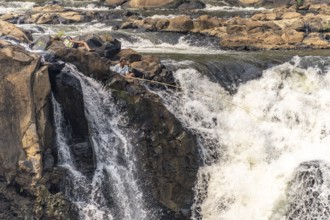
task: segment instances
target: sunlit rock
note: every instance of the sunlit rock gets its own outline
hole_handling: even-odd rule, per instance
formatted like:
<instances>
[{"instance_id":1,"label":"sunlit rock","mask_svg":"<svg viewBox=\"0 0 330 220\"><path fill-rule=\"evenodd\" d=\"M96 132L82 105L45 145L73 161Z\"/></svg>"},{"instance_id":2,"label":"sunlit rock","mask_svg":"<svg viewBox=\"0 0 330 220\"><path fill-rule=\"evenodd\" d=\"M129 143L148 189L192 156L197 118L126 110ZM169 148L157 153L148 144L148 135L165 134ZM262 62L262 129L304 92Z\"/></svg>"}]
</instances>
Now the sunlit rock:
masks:
<instances>
[{"instance_id":1,"label":"sunlit rock","mask_svg":"<svg viewBox=\"0 0 330 220\"><path fill-rule=\"evenodd\" d=\"M167 30L171 31L182 32L187 32L193 29L193 21L187 16L180 16L176 17L169 19L169 25L167 29Z\"/></svg>"},{"instance_id":2,"label":"sunlit rock","mask_svg":"<svg viewBox=\"0 0 330 220\"><path fill-rule=\"evenodd\" d=\"M18 40L19 41L25 42L29 42L31 39L31 37L24 32L24 31L12 24L5 21L0 20L0 36L4 35L7 36L12 37Z\"/></svg>"}]
</instances>

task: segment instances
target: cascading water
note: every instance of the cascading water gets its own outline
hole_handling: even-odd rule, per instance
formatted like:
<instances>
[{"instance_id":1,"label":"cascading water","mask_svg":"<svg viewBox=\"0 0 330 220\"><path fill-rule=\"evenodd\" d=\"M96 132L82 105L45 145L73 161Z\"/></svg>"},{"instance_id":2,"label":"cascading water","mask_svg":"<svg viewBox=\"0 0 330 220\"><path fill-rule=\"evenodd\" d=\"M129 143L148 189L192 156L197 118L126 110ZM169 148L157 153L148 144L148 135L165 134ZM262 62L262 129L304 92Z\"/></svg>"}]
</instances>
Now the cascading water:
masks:
<instances>
[{"instance_id":1,"label":"cascading water","mask_svg":"<svg viewBox=\"0 0 330 220\"><path fill-rule=\"evenodd\" d=\"M85 109L85 114L89 125L90 137L95 154L96 168L93 178L90 180L77 170L74 165L67 142L67 137L63 129L63 118L59 104L53 98L54 106L56 131L60 165L68 169L71 176L70 181L73 181L67 189L67 195L73 203L77 206L80 215L80 219L123 219L127 220L132 219L155 219L154 215L151 211L146 209L143 199L142 193L138 186L135 174L134 162L135 158L132 152L132 146L129 140L118 127L118 123L124 123L125 118L117 111L113 101L111 95L108 91L103 90L102 85L95 81L80 74L73 65L68 64L64 67L66 72L69 72L80 80L83 92Z\"/></svg>"},{"instance_id":2,"label":"cascading water","mask_svg":"<svg viewBox=\"0 0 330 220\"><path fill-rule=\"evenodd\" d=\"M185 125L199 136L204 165L200 168L195 189L195 203L193 207L193 219L219 220L226 219L230 220L241 219L251 220L276 219L329 219L330 187L329 171L330 153L330 130L329 126L330 120L329 112L330 108L330 67L326 64L330 60L323 57L294 57L291 61L268 69L264 71L262 78L250 81L240 86L236 94L230 95L218 84L213 82L194 69L179 69L174 73L182 88L182 93L159 92L167 106Z\"/></svg>"},{"instance_id":3,"label":"cascading water","mask_svg":"<svg viewBox=\"0 0 330 220\"><path fill-rule=\"evenodd\" d=\"M106 32L121 40L123 48L133 48L139 52L159 54L167 59L190 60L184 64L175 68L175 76L182 87L182 92L163 91L159 92L167 106L185 126L195 132L199 139L200 149L203 165L199 170L195 189L195 199L192 219L222 220L307 219L330 219L330 185L329 110L330 70L327 64L330 60L324 57L296 57L289 62L270 68L275 63L280 63L288 59L289 52L279 54L281 59L266 65L278 52L266 52L271 55L262 59L252 52L223 51L214 39L203 36L196 40L187 35L131 31L127 30L114 30L111 24L101 21L93 21L89 23L48 25L24 24L18 25L29 30L36 36L47 34L56 35L62 32L73 37L82 34ZM130 141L119 127L119 123L124 123L125 119L116 109L109 93L103 90L101 84L81 75L72 65L66 65L66 69L79 79L84 93L85 113L89 126L90 138L95 154L96 169L92 179L81 173L75 165L69 146L70 139L69 130L66 126L60 105L53 98L56 133L60 165L67 169L69 176L65 194L77 207L81 219L157 219L156 215L144 205L143 197L135 176L134 157ZM222 17L250 14L264 8L247 8L233 7L225 1L217 1L209 0L206 8L199 12ZM66 9L108 11L109 9L89 1L65 1L61 1ZM29 11L36 3L24 2L1 1L0 13ZM257 69L265 69L262 78L255 80ZM173 11L162 11L165 16L172 17ZM250 57L256 58L257 62L245 58ZM181 13L176 11L174 17ZM155 15L153 10L149 16Z\"/></svg>"}]
</instances>

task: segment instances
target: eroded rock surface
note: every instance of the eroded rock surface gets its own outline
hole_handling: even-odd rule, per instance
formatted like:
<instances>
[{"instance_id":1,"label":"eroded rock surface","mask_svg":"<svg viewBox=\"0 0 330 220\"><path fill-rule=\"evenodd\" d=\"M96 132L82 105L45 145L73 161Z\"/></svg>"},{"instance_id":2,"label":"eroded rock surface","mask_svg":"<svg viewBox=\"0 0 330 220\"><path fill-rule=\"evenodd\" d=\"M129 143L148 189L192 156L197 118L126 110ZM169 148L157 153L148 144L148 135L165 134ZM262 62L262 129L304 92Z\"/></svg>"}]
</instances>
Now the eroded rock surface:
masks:
<instances>
[{"instance_id":1,"label":"eroded rock surface","mask_svg":"<svg viewBox=\"0 0 330 220\"><path fill-rule=\"evenodd\" d=\"M330 4L313 4L305 2L302 8L292 4L269 11L257 12L252 16L247 18L237 17L226 19L204 15L194 18L187 16L179 16L171 18L129 18L124 21L121 28L140 28L149 31L155 31L188 32L201 34L218 37L220 46L224 49L249 50L268 49L325 49L330 48Z\"/></svg>"},{"instance_id":2,"label":"eroded rock surface","mask_svg":"<svg viewBox=\"0 0 330 220\"><path fill-rule=\"evenodd\" d=\"M18 216L24 216L30 219L77 219L74 206L64 195L64 180L69 177L64 168L58 167L58 162L53 120L51 100L51 91L62 107L66 125L69 127L69 145L74 159L74 163L79 171L88 177L92 177L95 167L93 147L90 142L88 125L84 110L84 99L80 82L71 74L69 69L64 69L65 62L73 64L84 74L103 82L107 89L113 90L113 97L128 119L129 123L122 126L133 136L134 151L137 156L137 168L141 185L150 206L162 210L162 219L189 219L191 206L193 201L193 188L198 168L198 160L197 143L194 135L183 127L180 123L165 107L158 96L152 93L144 86L143 81L134 80L130 82L121 76L111 71L109 67L117 62L120 57L125 57L130 61L133 71L146 79L163 82L169 84L174 84L173 74L165 68L157 57L148 55L141 55L130 49L114 49L111 55L105 52L112 45L120 45L115 40L96 36L92 36L95 44L95 51L89 52L81 48L65 48L60 39L47 39L46 47L49 53L45 57L45 62L41 63L41 59L39 55L28 52L21 46L15 46L7 41L0 41L0 113L0 127L3 132L0 136L0 196L1 200L0 217L14 219ZM159 89L166 89L163 85L155 85L150 86Z\"/></svg>"},{"instance_id":3,"label":"eroded rock surface","mask_svg":"<svg viewBox=\"0 0 330 220\"><path fill-rule=\"evenodd\" d=\"M43 180L46 175L54 177L55 174L52 165L46 173L44 170L44 154L46 150L51 150L54 143L53 138L53 130L51 122L51 111L50 94L51 90L47 68L40 65L40 56L28 53L22 47L7 45L0 48L0 128L1 132L0 137L0 197L3 205L0 206L0 215L2 219L19 219L24 218L33 219L33 216L39 219L44 218L62 219L67 217L69 212L69 205L63 195L57 189L50 193L50 186L54 184L49 181L48 187ZM54 212L54 203L59 203L58 208L62 212Z\"/></svg>"}]
</instances>

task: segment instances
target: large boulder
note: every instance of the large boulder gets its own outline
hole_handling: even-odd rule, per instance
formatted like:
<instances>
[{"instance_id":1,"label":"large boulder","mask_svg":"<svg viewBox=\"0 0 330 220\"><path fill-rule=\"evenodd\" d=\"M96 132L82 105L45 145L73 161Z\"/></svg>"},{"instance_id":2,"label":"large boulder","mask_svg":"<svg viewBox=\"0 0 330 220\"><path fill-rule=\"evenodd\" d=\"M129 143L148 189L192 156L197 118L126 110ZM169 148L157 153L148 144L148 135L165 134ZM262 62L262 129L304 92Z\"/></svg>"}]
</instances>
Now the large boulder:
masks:
<instances>
[{"instance_id":1,"label":"large boulder","mask_svg":"<svg viewBox=\"0 0 330 220\"><path fill-rule=\"evenodd\" d=\"M126 114L129 121L127 129L135 147L134 150L137 157L137 163L138 175L143 185L143 189L149 206L164 210L164 215L162 219L190 219L191 209L193 201L193 187L196 180L196 176L199 165L198 162L198 149L195 136L189 131L184 128L181 124L166 108L158 96L148 91L144 87L134 83L128 84L119 81L123 80L117 78L109 83L107 88L114 89L112 93L117 103Z\"/></svg>"},{"instance_id":2,"label":"large boulder","mask_svg":"<svg viewBox=\"0 0 330 220\"><path fill-rule=\"evenodd\" d=\"M70 140L69 144L72 151L74 162L78 170L90 178L93 174L95 169L94 165L95 163L93 155L93 149L89 139L89 129L87 120L85 116L84 105L84 99L80 82L78 78L71 74L72 69L68 68L64 68L65 64L61 62L56 62L51 64L49 68L52 91L56 100L59 102L63 110L66 127L70 127Z\"/></svg>"},{"instance_id":3,"label":"large boulder","mask_svg":"<svg viewBox=\"0 0 330 220\"><path fill-rule=\"evenodd\" d=\"M11 37L19 41L26 43L33 39L31 37L31 36L26 33L21 29L12 24L5 21L0 20L0 36L4 35L8 37Z\"/></svg>"},{"instance_id":4,"label":"large boulder","mask_svg":"<svg viewBox=\"0 0 330 220\"><path fill-rule=\"evenodd\" d=\"M25 17L27 17L25 21L27 23L47 24L58 24L62 23L63 24L76 22L80 22L84 21L85 17L80 12L72 11L60 11L58 12L54 11L48 12L42 11L44 12L35 13L28 16Z\"/></svg>"},{"instance_id":5,"label":"large boulder","mask_svg":"<svg viewBox=\"0 0 330 220\"><path fill-rule=\"evenodd\" d=\"M2 110L0 115L1 119L1 138L0 155L1 159L0 170L0 175L4 176L8 182L12 181L17 172L19 162L27 160L31 163L30 172L36 177L40 177L42 169L41 162L41 143L37 129L40 127L37 120L34 109L39 100L35 100L35 95L31 89L33 87L39 90L38 95L41 95L40 99L45 102L50 93L50 87L47 78L47 72L42 71L38 73L40 58L36 56L30 55L23 49L18 47L9 47L0 49L1 73L1 89L0 98ZM41 80L46 84L34 85L34 80L36 76L44 77L41 75L46 75L46 79ZM40 89L45 93L39 93Z\"/></svg>"},{"instance_id":6,"label":"large boulder","mask_svg":"<svg viewBox=\"0 0 330 220\"><path fill-rule=\"evenodd\" d=\"M23 47L2 44L0 51L0 125L0 196L1 200L0 211L0 219L68 219L69 205L61 193L56 190L50 193L50 186L56 186L51 181L47 182L54 177L53 172L44 170L44 152L53 150L54 134L51 121L51 109L50 94L51 90L48 73L48 67L40 65L40 56L27 52ZM62 211L58 212L51 211L55 206ZM49 170L53 169L51 162L48 166ZM45 175L49 176L49 180L44 180ZM43 194L39 189L43 188Z\"/></svg>"},{"instance_id":7,"label":"large boulder","mask_svg":"<svg viewBox=\"0 0 330 220\"><path fill-rule=\"evenodd\" d=\"M328 219L330 216L330 212L329 208L330 203L329 199L330 195L329 191L323 189L328 189L329 178L327 174L330 170L329 169L329 165L324 161L307 161L302 163L296 168L290 181L287 185L286 191L286 195L284 203L287 204L286 213L285 213L288 219L304 219L308 216L312 216L316 219Z\"/></svg>"},{"instance_id":8,"label":"large boulder","mask_svg":"<svg viewBox=\"0 0 330 220\"><path fill-rule=\"evenodd\" d=\"M194 27L200 29L200 30L207 29L211 29L220 26L220 20L216 17L212 17L208 15L203 15L199 17L198 17L194 23Z\"/></svg>"},{"instance_id":9,"label":"large boulder","mask_svg":"<svg viewBox=\"0 0 330 220\"><path fill-rule=\"evenodd\" d=\"M282 38L286 43L291 44L298 44L302 43L302 42L304 38L304 33L302 32L298 32L294 30L287 30L282 34Z\"/></svg>"},{"instance_id":10,"label":"large boulder","mask_svg":"<svg viewBox=\"0 0 330 220\"><path fill-rule=\"evenodd\" d=\"M179 16L169 19L169 25L167 29L168 31L183 32L187 32L193 29L194 25L194 24L190 17L186 16Z\"/></svg>"},{"instance_id":11,"label":"large boulder","mask_svg":"<svg viewBox=\"0 0 330 220\"><path fill-rule=\"evenodd\" d=\"M93 77L99 80L103 80L108 78L109 70L110 64L111 66L111 61L105 58L101 57L98 53L94 52L88 52L82 49L78 49L61 47L62 48L51 48L54 52L57 57L62 60L66 62L74 64L78 69L80 71L86 75L89 76Z\"/></svg>"}]
</instances>

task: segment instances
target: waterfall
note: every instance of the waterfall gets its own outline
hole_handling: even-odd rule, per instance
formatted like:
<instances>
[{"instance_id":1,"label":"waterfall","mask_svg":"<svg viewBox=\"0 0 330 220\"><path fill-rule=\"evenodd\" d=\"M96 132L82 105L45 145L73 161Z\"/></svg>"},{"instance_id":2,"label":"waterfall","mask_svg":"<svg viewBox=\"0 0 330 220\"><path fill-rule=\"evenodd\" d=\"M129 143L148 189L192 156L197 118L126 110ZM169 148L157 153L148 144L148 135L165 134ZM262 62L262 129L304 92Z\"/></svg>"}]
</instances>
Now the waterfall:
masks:
<instances>
[{"instance_id":1,"label":"waterfall","mask_svg":"<svg viewBox=\"0 0 330 220\"><path fill-rule=\"evenodd\" d=\"M56 138L58 147L59 163L68 170L71 182L67 188L66 194L73 203L77 206L80 215L80 219L96 220L103 219L108 220L115 219L133 220L140 219L154 219L154 215L151 211L146 209L141 190L138 185L135 171L135 157L132 152L132 146L129 139L119 127L120 123L125 123L125 117L119 113L114 104L110 92L103 89L102 85L94 80L79 73L73 65L67 64L64 68L80 81L82 87L84 100L85 114L88 122L90 138L95 154L96 170L91 181L76 169L73 162L68 144L67 145L69 136L65 130L63 116L60 106L53 97L56 132Z\"/></svg>"},{"instance_id":2,"label":"waterfall","mask_svg":"<svg viewBox=\"0 0 330 220\"><path fill-rule=\"evenodd\" d=\"M175 71L175 76L182 88L182 92L158 91L167 107L182 123L199 137L202 158L204 162L198 173L198 180L195 186L195 202L193 206L193 219L214 220L230 220L243 219L247 220L280 219L329 219L330 191L329 167L330 157L330 115L330 68L327 64L329 60L324 57L300 57L296 56L290 61L265 70L261 78L249 81L238 87L237 93L230 95L217 83L211 82L208 77L192 68L182 68Z\"/></svg>"}]
</instances>

